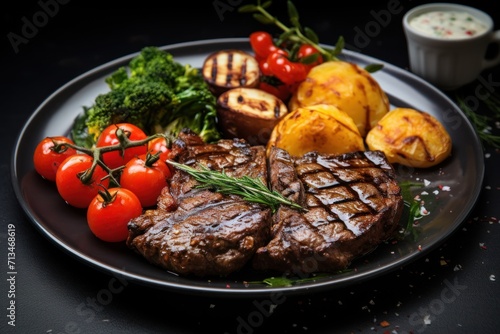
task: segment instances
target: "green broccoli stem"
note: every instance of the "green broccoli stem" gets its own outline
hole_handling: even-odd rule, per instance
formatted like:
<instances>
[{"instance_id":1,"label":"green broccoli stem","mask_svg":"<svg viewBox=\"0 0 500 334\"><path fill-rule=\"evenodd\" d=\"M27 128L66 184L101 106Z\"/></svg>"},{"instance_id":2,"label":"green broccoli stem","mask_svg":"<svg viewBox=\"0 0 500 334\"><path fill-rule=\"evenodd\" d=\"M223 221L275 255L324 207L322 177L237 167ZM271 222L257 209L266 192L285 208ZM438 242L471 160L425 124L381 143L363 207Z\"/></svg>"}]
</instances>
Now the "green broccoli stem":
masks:
<instances>
[{"instance_id":1,"label":"green broccoli stem","mask_svg":"<svg viewBox=\"0 0 500 334\"><path fill-rule=\"evenodd\" d=\"M133 147L141 146L146 144L150 141L157 138L162 137L167 139L168 144L170 139L162 134L154 134L140 140L130 140L124 131L120 127L116 131L116 135L119 143L115 145L89 148L65 142L58 142L54 140L54 151L59 152L68 147L72 148L82 153L89 155L93 158L92 165L86 170L78 174L78 176L83 184L89 184L91 181L96 167L99 166L105 170L108 175L104 178L110 178L110 183L119 186L119 182L114 175L126 166L120 166L116 168L110 168L102 161L102 155L107 152L116 151L120 150L122 152L126 149Z\"/></svg>"}]
</instances>

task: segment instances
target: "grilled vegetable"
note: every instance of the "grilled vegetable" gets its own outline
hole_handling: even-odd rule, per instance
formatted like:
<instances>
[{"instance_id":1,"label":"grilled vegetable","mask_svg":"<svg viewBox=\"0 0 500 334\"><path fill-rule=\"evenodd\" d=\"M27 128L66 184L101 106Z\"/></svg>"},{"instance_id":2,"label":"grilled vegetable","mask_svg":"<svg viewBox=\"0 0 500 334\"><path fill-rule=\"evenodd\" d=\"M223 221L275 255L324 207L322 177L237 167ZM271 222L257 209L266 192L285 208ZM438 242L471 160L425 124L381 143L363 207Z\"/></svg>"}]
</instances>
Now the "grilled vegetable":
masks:
<instances>
[{"instance_id":1,"label":"grilled vegetable","mask_svg":"<svg viewBox=\"0 0 500 334\"><path fill-rule=\"evenodd\" d=\"M378 121L383 116L389 111L390 106L388 98L380 86L370 73L364 69L353 63L342 61L329 61L318 65L311 69L306 80L302 82L288 104L291 111L299 107L303 107L318 104L332 104L344 111L352 117L359 130L360 134L364 137L367 133Z\"/></svg>"},{"instance_id":2,"label":"grilled vegetable","mask_svg":"<svg viewBox=\"0 0 500 334\"><path fill-rule=\"evenodd\" d=\"M260 72L258 62L253 56L241 50L232 49L217 51L206 58L202 67L202 74L205 81L209 86L211 90L215 95L219 95L225 91L233 88L244 87L255 88L259 83Z\"/></svg>"},{"instance_id":3,"label":"grilled vegetable","mask_svg":"<svg viewBox=\"0 0 500 334\"><path fill-rule=\"evenodd\" d=\"M275 96L262 90L254 88L235 88L222 93L217 100L217 113L220 130L225 137L230 138L241 138L246 140L253 145L266 144L274 127L280 119L286 115L288 111L286 104Z\"/></svg>"},{"instance_id":4,"label":"grilled vegetable","mask_svg":"<svg viewBox=\"0 0 500 334\"><path fill-rule=\"evenodd\" d=\"M221 137L216 128L215 98L198 70L188 64L184 65L174 60L173 55L156 47L144 47L138 55L130 60L127 66L120 67L104 79L110 91L97 95L91 107L84 106L82 113L76 117L71 132L71 136L75 143L81 146L88 147L94 146L101 132L110 125L118 123L131 123L139 127L148 134L159 133L175 136L184 128L189 128L201 136L206 142L217 141Z\"/></svg>"},{"instance_id":5,"label":"grilled vegetable","mask_svg":"<svg viewBox=\"0 0 500 334\"><path fill-rule=\"evenodd\" d=\"M442 124L434 117L428 113L410 108L397 108L392 110L381 119L378 123L368 134L366 138L366 142L369 148L373 150L380 150L384 152L391 163L397 163L413 167L420 168L430 167L438 164L451 155L452 142L449 134Z\"/></svg>"},{"instance_id":6,"label":"grilled vegetable","mask_svg":"<svg viewBox=\"0 0 500 334\"><path fill-rule=\"evenodd\" d=\"M338 154L364 150L364 143L358 129L350 116L345 112L333 105L322 104L318 105L299 108L292 111L282 118L274 128L267 146L268 155L272 145L287 151L293 156L300 156L308 152L315 151L322 153L334 153Z\"/></svg>"}]
</instances>

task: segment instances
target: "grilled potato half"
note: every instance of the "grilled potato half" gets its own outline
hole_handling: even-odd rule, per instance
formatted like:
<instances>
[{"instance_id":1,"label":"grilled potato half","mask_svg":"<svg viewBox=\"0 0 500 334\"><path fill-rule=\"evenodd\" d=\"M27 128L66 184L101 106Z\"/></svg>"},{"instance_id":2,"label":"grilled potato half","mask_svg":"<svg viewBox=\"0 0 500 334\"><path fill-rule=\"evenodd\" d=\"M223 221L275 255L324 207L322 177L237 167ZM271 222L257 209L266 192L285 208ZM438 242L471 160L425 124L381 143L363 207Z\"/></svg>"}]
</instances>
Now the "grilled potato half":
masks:
<instances>
[{"instance_id":1,"label":"grilled potato half","mask_svg":"<svg viewBox=\"0 0 500 334\"><path fill-rule=\"evenodd\" d=\"M342 61L328 61L314 67L309 73L306 79L300 84L288 103L290 112L297 108L319 104L331 104L336 106L352 117L362 137L365 137L368 131L389 111L390 107L388 97L379 84L372 76L369 72L353 63Z\"/></svg>"},{"instance_id":2,"label":"grilled potato half","mask_svg":"<svg viewBox=\"0 0 500 334\"><path fill-rule=\"evenodd\" d=\"M232 49L228 49L215 52L208 56L205 60L202 67L202 74L205 81L209 86L211 91L217 96L226 91L233 88L242 87L252 88L257 87L260 81L260 73L258 61L252 55L241 50Z\"/></svg>"},{"instance_id":3,"label":"grilled potato half","mask_svg":"<svg viewBox=\"0 0 500 334\"><path fill-rule=\"evenodd\" d=\"M321 104L312 106L301 107L289 112L286 116L282 118L274 128L267 146L267 152L269 155L272 145L286 150L293 156L300 156L308 152L315 151L322 153L330 153L339 154L363 150L365 149L363 139L356 125L350 116L345 112L333 105L327 104Z\"/></svg>"},{"instance_id":4,"label":"grilled potato half","mask_svg":"<svg viewBox=\"0 0 500 334\"><path fill-rule=\"evenodd\" d=\"M425 168L437 165L450 156L452 148L452 141L450 136L446 129L435 117L428 113L418 110L410 108L397 108L392 110L383 117L373 129L371 129L366 137L366 143L369 148L373 150L380 150L384 152L391 163L396 163L417 168Z\"/></svg>"},{"instance_id":5,"label":"grilled potato half","mask_svg":"<svg viewBox=\"0 0 500 334\"><path fill-rule=\"evenodd\" d=\"M285 103L275 96L262 90L254 88L234 88L221 94L217 100L217 114L219 127L224 137L229 138L242 138L248 141L252 145L265 145L269 139L272 130L279 120L287 114L288 109Z\"/></svg>"}]
</instances>

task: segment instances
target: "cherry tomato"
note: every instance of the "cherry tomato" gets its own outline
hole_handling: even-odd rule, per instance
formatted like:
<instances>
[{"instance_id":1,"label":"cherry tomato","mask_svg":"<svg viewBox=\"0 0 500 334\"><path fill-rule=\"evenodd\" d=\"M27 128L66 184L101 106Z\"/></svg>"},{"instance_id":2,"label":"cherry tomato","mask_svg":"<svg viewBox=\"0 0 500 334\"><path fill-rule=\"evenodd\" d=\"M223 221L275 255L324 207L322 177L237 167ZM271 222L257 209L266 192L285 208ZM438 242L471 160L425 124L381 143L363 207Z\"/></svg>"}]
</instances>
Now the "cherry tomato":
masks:
<instances>
[{"instance_id":1,"label":"cherry tomato","mask_svg":"<svg viewBox=\"0 0 500 334\"><path fill-rule=\"evenodd\" d=\"M295 62L290 61L283 53L279 52L274 52L269 55L267 59L270 69L274 75L284 83L290 85L305 80L307 73L305 65L301 63Z\"/></svg>"},{"instance_id":2,"label":"cherry tomato","mask_svg":"<svg viewBox=\"0 0 500 334\"><path fill-rule=\"evenodd\" d=\"M250 39L249 37L251 47L254 52L257 59L259 60L266 59L270 53L275 51L280 48L275 45L272 37L269 33L262 31L257 31L250 34Z\"/></svg>"},{"instance_id":3,"label":"cherry tomato","mask_svg":"<svg viewBox=\"0 0 500 334\"><path fill-rule=\"evenodd\" d=\"M263 76L273 76L273 74L269 67L269 62L268 64L267 59L263 59L259 61L259 67L260 71Z\"/></svg>"},{"instance_id":4,"label":"cherry tomato","mask_svg":"<svg viewBox=\"0 0 500 334\"><path fill-rule=\"evenodd\" d=\"M301 62L305 64L309 71L312 67L313 67L322 63L323 62L323 58L320 52L313 46L309 44L302 44L299 49L297 53L297 57Z\"/></svg>"},{"instance_id":5,"label":"cherry tomato","mask_svg":"<svg viewBox=\"0 0 500 334\"><path fill-rule=\"evenodd\" d=\"M159 137L154 139L153 139L148 142L148 151L152 154L156 154L157 152L161 152L159 158L165 162L169 159L170 159L171 150L168 145L167 140L167 139L163 137ZM168 167L170 171L170 176L167 178L170 178L175 168L174 167L167 164Z\"/></svg>"},{"instance_id":6,"label":"cherry tomato","mask_svg":"<svg viewBox=\"0 0 500 334\"><path fill-rule=\"evenodd\" d=\"M142 214L142 207L139 199L133 192L127 189L118 187L114 187L100 193L93 198L87 209L87 223L92 233L98 238L107 242L121 242L126 240L128 236L128 222Z\"/></svg>"},{"instance_id":7,"label":"cherry tomato","mask_svg":"<svg viewBox=\"0 0 500 334\"><path fill-rule=\"evenodd\" d=\"M125 188L130 190L137 195L143 207L156 206L158 197L163 189L168 186L167 179L171 178L170 170L167 164L156 156L150 154L146 154L131 159L125 166L120 177L120 184L122 188Z\"/></svg>"},{"instance_id":8,"label":"cherry tomato","mask_svg":"<svg viewBox=\"0 0 500 334\"><path fill-rule=\"evenodd\" d=\"M74 155L67 157L60 165L56 174L56 183L57 189L61 197L69 204L78 208L87 208L92 199L97 195L101 185L108 188L109 183L109 179L104 177L108 175L106 171L98 165L87 182L83 183L80 177L91 167L93 161L92 157L86 154L74 154Z\"/></svg>"},{"instance_id":9,"label":"cherry tomato","mask_svg":"<svg viewBox=\"0 0 500 334\"><path fill-rule=\"evenodd\" d=\"M147 136L144 131L135 125L128 123L120 123L116 124L113 124L104 129L100 135L96 143L96 147L102 147L115 145L119 144L119 140L116 134L116 130L119 128L123 130L127 136L129 140L141 140L147 138ZM147 153L147 144L141 145L141 146L126 148L123 153L119 150L103 153L102 158L103 162L110 168L116 168L124 165L132 158L139 155Z\"/></svg>"},{"instance_id":10,"label":"cherry tomato","mask_svg":"<svg viewBox=\"0 0 500 334\"><path fill-rule=\"evenodd\" d=\"M283 101L287 101L291 94L290 90L287 86L283 84L275 85L262 81L259 84L258 88L271 94L272 94L277 97Z\"/></svg>"},{"instance_id":11,"label":"cherry tomato","mask_svg":"<svg viewBox=\"0 0 500 334\"><path fill-rule=\"evenodd\" d=\"M72 140L64 136L55 136L51 137L46 137L40 141L35 149L33 157L34 167L37 172L44 178L51 181L55 181L57 169L62 162L68 157L77 153L75 149L65 146L55 147L56 143L66 143L75 144Z\"/></svg>"}]
</instances>

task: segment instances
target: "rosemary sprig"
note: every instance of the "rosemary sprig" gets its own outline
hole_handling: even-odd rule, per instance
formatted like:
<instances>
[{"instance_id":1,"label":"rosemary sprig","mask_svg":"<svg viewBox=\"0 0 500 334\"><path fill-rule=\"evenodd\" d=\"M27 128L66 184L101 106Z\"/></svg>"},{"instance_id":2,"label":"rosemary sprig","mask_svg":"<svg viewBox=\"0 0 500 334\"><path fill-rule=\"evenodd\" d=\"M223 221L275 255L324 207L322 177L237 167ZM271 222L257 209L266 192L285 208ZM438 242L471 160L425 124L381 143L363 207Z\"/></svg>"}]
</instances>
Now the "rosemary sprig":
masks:
<instances>
[{"instance_id":1,"label":"rosemary sprig","mask_svg":"<svg viewBox=\"0 0 500 334\"><path fill-rule=\"evenodd\" d=\"M495 93L490 93L488 97L484 100L483 101L489 110L492 111L495 117L500 117L500 97L497 93L493 92Z\"/></svg>"},{"instance_id":2,"label":"rosemary sprig","mask_svg":"<svg viewBox=\"0 0 500 334\"><path fill-rule=\"evenodd\" d=\"M224 194L228 194L239 195L245 200L249 202L257 203L268 206L275 212L278 208L280 204L283 204L299 210L307 210L298 204L287 199L278 192L270 190L260 179L247 176L239 178L232 177L228 175L223 171L218 171L212 170L202 164L198 164L199 169L195 168L169 160L166 160L169 164L187 173L200 183L199 188L213 189L215 191Z\"/></svg>"},{"instance_id":3,"label":"rosemary sprig","mask_svg":"<svg viewBox=\"0 0 500 334\"><path fill-rule=\"evenodd\" d=\"M500 136L495 135L491 133L491 127L488 123L492 121L492 118L488 116L479 114L473 110L465 103L464 99L457 95L456 98L458 105L472 123L474 127L476 132L483 143L490 146L494 148L500 148ZM484 101L489 110L496 114L498 118L500 115L500 99L496 96L490 96L490 98L485 100Z\"/></svg>"}]
</instances>

